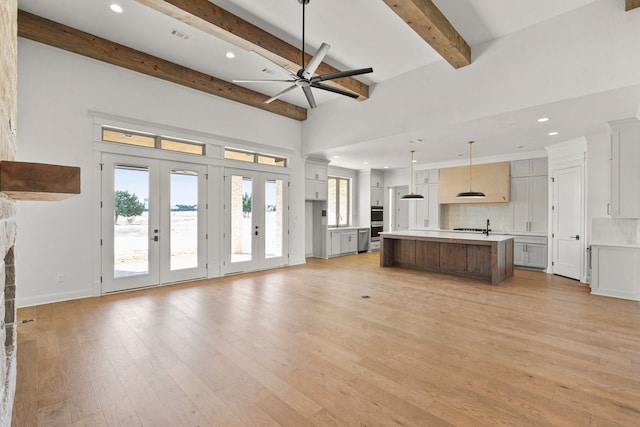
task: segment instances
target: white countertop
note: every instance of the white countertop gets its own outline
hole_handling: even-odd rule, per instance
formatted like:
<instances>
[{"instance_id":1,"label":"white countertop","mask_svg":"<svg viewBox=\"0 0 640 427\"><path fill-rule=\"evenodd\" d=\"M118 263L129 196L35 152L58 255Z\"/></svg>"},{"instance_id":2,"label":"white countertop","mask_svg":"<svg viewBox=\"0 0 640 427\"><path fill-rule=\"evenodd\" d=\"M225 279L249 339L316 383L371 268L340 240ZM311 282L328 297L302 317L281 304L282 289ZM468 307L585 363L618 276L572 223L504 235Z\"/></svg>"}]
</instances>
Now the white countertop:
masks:
<instances>
[{"instance_id":1,"label":"white countertop","mask_svg":"<svg viewBox=\"0 0 640 427\"><path fill-rule=\"evenodd\" d=\"M588 245L593 246L604 246L609 247L630 248L640 248L640 244L636 244L620 242L609 242L593 241Z\"/></svg>"},{"instance_id":2,"label":"white countertop","mask_svg":"<svg viewBox=\"0 0 640 427\"><path fill-rule=\"evenodd\" d=\"M426 237L448 239L479 241L492 241L499 242L514 239L513 236L497 234L491 234L488 236L478 232L472 233L465 233L441 231L413 230L404 230L400 231L379 233L381 237L391 237L395 236L414 237Z\"/></svg>"}]
</instances>

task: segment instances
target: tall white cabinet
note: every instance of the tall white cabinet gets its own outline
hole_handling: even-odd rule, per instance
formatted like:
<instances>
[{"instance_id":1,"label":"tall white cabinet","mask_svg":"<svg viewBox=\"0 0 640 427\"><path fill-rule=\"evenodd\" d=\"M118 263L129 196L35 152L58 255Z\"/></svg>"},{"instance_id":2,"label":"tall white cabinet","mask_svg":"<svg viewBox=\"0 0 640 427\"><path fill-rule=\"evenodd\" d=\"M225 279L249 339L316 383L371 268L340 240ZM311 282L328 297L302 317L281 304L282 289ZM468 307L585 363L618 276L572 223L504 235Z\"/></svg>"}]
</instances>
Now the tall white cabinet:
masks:
<instances>
[{"instance_id":1,"label":"tall white cabinet","mask_svg":"<svg viewBox=\"0 0 640 427\"><path fill-rule=\"evenodd\" d=\"M611 196L609 212L614 218L640 218L640 170L638 166L640 162L640 120L634 119L627 119L609 123L611 140Z\"/></svg>"},{"instance_id":2,"label":"tall white cabinet","mask_svg":"<svg viewBox=\"0 0 640 427\"><path fill-rule=\"evenodd\" d=\"M419 229L439 229L439 216L438 193L439 170L426 170L416 171L415 176L415 193L424 196L424 199L417 199L410 203L414 203L415 209L414 215L410 215L410 228Z\"/></svg>"},{"instance_id":3,"label":"tall white cabinet","mask_svg":"<svg viewBox=\"0 0 640 427\"><path fill-rule=\"evenodd\" d=\"M546 158L524 160L511 162L511 198L512 232L533 232L546 233L548 228L547 212L548 202L548 171Z\"/></svg>"}]
</instances>

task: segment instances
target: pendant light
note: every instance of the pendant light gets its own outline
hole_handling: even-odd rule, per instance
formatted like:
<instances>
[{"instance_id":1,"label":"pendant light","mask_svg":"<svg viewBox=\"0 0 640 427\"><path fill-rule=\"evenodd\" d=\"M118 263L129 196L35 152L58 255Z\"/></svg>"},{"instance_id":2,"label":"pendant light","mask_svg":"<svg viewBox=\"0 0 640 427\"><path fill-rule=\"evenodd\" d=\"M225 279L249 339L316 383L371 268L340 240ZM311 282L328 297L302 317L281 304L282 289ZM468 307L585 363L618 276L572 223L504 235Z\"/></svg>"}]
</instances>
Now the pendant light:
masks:
<instances>
[{"instance_id":1,"label":"pendant light","mask_svg":"<svg viewBox=\"0 0 640 427\"><path fill-rule=\"evenodd\" d=\"M414 158L414 154L415 150L411 150L411 154L410 175L410 193L402 196L401 199L409 200L416 199L424 199L424 196L418 194L414 194L414 173L413 168Z\"/></svg>"},{"instance_id":2,"label":"pendant light","mask_svg":"<svg viewBox=\"0 0 640 427\"><path fill-rule=\"evenodd\" d=\"M468 141L469 147L470 158L469 163L469 192L461 192L456 195L457 198L484 198L487 196L481 192L477 192L472 190L472 145L475 141Z\"/></svg>"}]
</instances>

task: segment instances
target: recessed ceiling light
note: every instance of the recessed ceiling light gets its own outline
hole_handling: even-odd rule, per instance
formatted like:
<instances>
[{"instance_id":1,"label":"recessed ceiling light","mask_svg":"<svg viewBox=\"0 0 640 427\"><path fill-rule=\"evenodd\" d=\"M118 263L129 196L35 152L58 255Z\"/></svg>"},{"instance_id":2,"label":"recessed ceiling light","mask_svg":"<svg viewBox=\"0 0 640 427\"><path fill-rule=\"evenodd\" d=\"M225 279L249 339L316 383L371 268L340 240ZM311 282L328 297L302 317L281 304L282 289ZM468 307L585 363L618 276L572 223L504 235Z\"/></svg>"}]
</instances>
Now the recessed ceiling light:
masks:
<instances>
[{"instance_id":1,"label":"recessed ceiling light","mask_svg":"<svg viewBox=\"0 0 640 427\"><path fill-rule=\"evenodd\" d=\"M336 155L334 155L333 158L336 159L340 158L340 156Z\"/></svg>"},{"instance_id":2,"label":"recessed ceiling light","mask_svg":"<svg viewBox=\"0 0 640 427\"><path fill-rule=\"evenodd\" d=\"M114 3L110 5L110 8L113 12L117 13L121 13L123 12L123 8L118 4L116 3Z\"/></svg>"},{"instance_id":3,"label":"recessed ceiling light","mask_svg":"<svg viewBox=\"0 0 640 427\"><path fill-rule=\"evenodd\" d=\"M547 117L544 117L540 118L536 121L540 122L540 123L549 121L549 118Z\"/></svg>"},{"instance_id":4,"label":"recessed ceiling light","mask_svg":"<svg viewBox=\"0 0 640 427\"><path fill-rule=\"evenodd\" d=\"M384 169L388 169L390 167L388 166L384 166Z\"/></svg>"},{"instance_id":5,"label":"recessed ceiling light","mask_svg":"<svg viewBox=\"0 0 640 427\"><path fill-rule=\"evenodd\" d=\"M235 54L232 52L230 51L226 53L226 57L230 59L231 59L235 58Z\"/></svg>"},{"instance_id":6,"label":"recessed ceiling light","mask_svg":"<svg viewBox=\"0 0 640 427\"><path fill-rule=\"evenodd\" d=\"M523 147L525 146L521 145L516 148L520 149L525 148Z\"/></svg>"},{"instance_id":7,"label":"recessed ceiling light","mask_svg":"<svg viewBox=\"0 0 640 427\"><path fill-rule=\"evenodd\" d=\"M553 132L549 132L548 135L550 136L554 136L558 135L558 132L556 131L551 131Z\"/></svg>"},{"instance_id":8,"label":"recessed ceiling light","mask_svg":"<svg viewBox=\"0 0 640 427\"><path fill-rule=\"evenodd\" d=\"M416 163L418 161L414 159L413 158L412 163Z\"/></svg>"},{"instance_id":9,"label":"recessed ceiling light","mask_svg":"<svg viewBox=\"0 0 640 427\"><path fill-rule=\"evenodd\" d=\"M363 164L368 165L369 163L370 162L367 161L363 162Z\"/></svg>"}]
</instances>

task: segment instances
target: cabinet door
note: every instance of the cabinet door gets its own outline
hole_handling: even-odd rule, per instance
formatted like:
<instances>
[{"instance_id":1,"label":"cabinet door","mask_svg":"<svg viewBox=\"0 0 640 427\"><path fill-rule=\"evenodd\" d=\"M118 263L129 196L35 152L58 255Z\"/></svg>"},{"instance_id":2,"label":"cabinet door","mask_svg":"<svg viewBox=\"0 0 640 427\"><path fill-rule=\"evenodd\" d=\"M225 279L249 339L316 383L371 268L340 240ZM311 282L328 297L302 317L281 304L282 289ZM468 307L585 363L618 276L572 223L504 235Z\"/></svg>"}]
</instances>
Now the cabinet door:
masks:
<instances>
[{"instance_id":1,"label":"cabinet door","mask_svg":"<svg viewBox=\"0 0 640 427\"><path fill-rule=\"evenodd\" d=\"M425 170L423 170L415 172L415 182L416 186L422 184L428 184L429 182L429 171Z\"/></svg>"},{"instance_id":2,"label":"cabinet door","mask_svg":"<svg viewBox=\"0 0 640 427\"><path fill-rule=\"evenodd\" d=\"M416 184L415 188L416 194L424 195L424 199L418 199L412 202L415 206L415 222L414 226L417 228L425 228L429 226L429 184Z\"/></svg>"},{"instance_id":3,"label":"cabinet door","mask_svg":"<svg viewBox=\"0 0 640 427\"><path fill-rule=\"evenodd\" d=\"M547 245L531 244L525 244L526 260L526 265L530 267L541 268L547 268Z\"/></svg>"},{"instance_id":4,"label":"cabinet door","mask_svg":"<svg viewBox=\"0 0 640 427\"><path fill-rule=\"evenodd\" d=\"M594 246L592 249L592 278L591 293L596 294L638 300L640 300L640 253L637 249L613 247L602 247Z\"/></svg>"},{"instance_id":5,"label":"cabinet door","mask_svg":"<svg viewBox=\"0 0 640 427\"><path fill-rule=\"evenodd\" d=\"M625 129L614 132L612 136L611 187L611 216L621 218L640 218L640 196L638 196L640 189L640 175L637 166L640 161L640 129Z\"/></svg>"},{"instance_id":6,"label":"cabinet door","mask_svg":"<svg viewBox=\"0 0 640 427\"><path fill-rule=\"evenodd\" d=\"M383 177L384 176L381 172L372 171L371 174L371 187L381 188L384 186Z\"/></svg>"},{"instance_id":7,"label":"cabinet door","mask_svg":"<svg viewBox=\"0 0 640 427\"><path fill-rule=\"evenodd\" d=\"M343 232L341 236L341 254L355 253L357 250L357 238L356 233L352 232Z\"/></svg>"},{"instance_id":8,"label":"cabinet door","mask_svg":"<svg viewBox=\"0 0 640 427\"><path fill-rule=\"evenodd\" d=\"M428 223L426 226L431 229L439 229L439 214L438 193L438 183L430 181L428 185L428 216L427 214ZM424 197L427 197L426 193Z\"/></svg>"},{"instance_id":9,"label":"cabinet door","mask_svg":"<svg viewBox=\"0 0 640 427\"><path fill-rule=\"evenodd\" d=\"M548 180L547 176L529 177L529 231L536 232L548 232L548 223L547 219L548 215Z\"/></svg>"},{"instance_id":10,"label":"cabinet door","mask_svg":"<svg viewBox=\"0 0 640 427\"><path fill-rule=\"evenodd\" d=\"M305 180L305 200L327 200L328 187L326 182L321 181L309 180Z\"/></svg>"},{"instance_id":11,"label":"cabinet door","mask_svg":"<svg viewBox=\"0 0 640 427\"><path fill-rule=\"evenodd\" d=\"M526 177L530 176L530 164L529 160L521 160L517 161L511 161L511 178L522 177Z\"/></svg>"},{"instance_id":12,"label":"cabinet door","mask_svg":"<svg viewBox=\"0 0 640 427\"><path fill-rule=\"evenodd\" d=\"M522 243L514 243L514 262L513 260L514 265L522 266L526 266L527 265L526 254L524 250L524 246L526 246Z\"/></svg>"},{"instance_id":13,"label":"cabinet door","mask_svg":"<svg viewBox=\"0 0 640 427\"><path fill-rule=\"evenodd\" d=\"M371 190L371 206L383 206L384 196L384 190L382 187L378 188L376 187L372 187Z\"/></svg>"},{"instance_id":14,"label":"cabinet door","mask_svg":"<svg viewBox=\"0 0 640 427\"><path fill-rule=\"evenodd\" d=\"M525 177L521 178L511 178L511 199L512 219L513 223L512 227L512 231L528 231L529 213L529 177Z\"/></svg>"},{"instance_id":15,"label":"cabinet door","mask_svg":"<svg viewBox=\"0 0 640 427\"><path fill-rule=\"evenodd\" d=\"M341 232L339 231L331 231L330 234L330 254L328 255L333 256L340 255L341 251Z\"/></svg>"},{"instance_id":16,"label":"cabinet door","mask_svg":"<svg viewBox=\"0 0 640 427\"><path fill-rule=\"evenodd\" d=\"M540 158L536 159L530 159L530 176L548 176L548 163L547 158Z\"/></svg>"}]
</instances>

